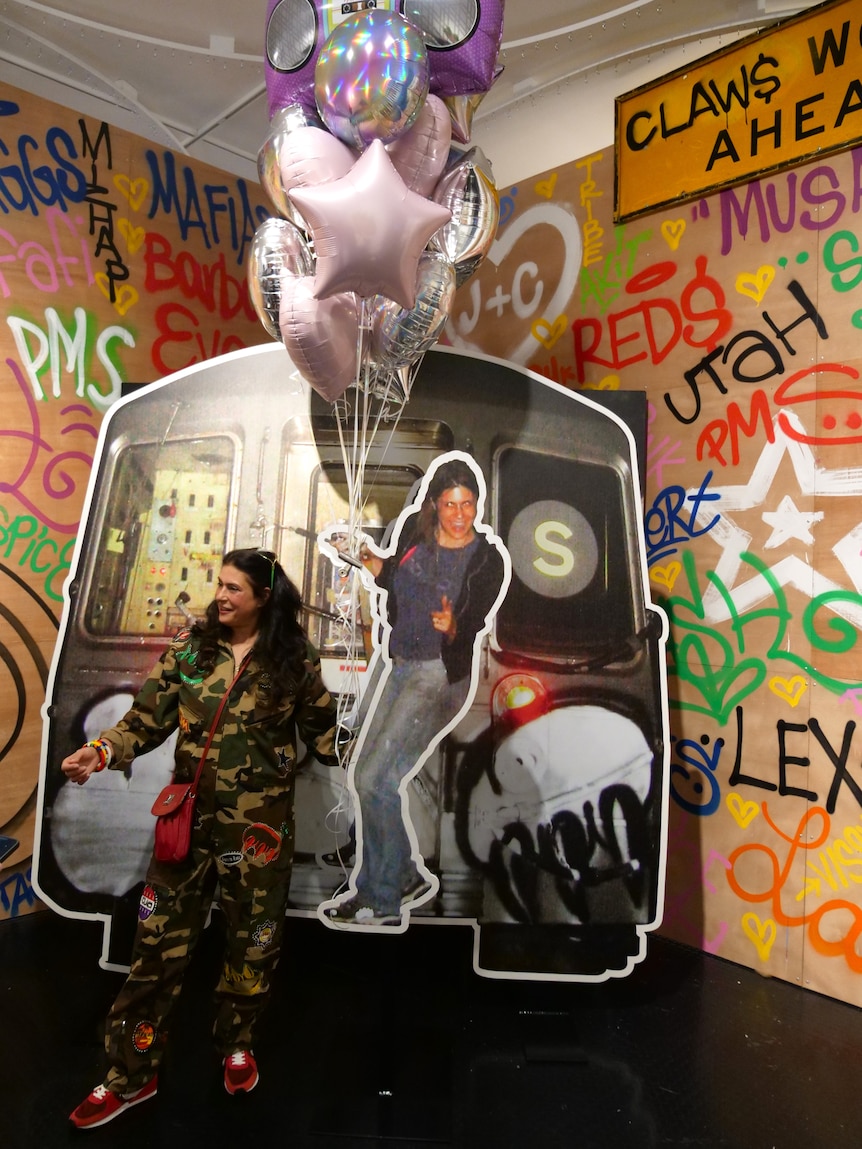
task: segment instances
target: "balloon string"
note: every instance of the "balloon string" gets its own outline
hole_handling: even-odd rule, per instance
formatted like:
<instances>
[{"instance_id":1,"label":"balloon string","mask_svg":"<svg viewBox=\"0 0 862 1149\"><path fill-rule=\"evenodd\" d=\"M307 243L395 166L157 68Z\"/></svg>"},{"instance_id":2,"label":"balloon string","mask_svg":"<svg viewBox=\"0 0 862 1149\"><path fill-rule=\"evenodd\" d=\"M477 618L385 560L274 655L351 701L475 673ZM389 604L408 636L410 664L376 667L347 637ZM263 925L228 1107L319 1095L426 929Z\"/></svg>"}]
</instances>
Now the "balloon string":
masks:
<instances>
[{"instance_id":1,"label":"balloon string","mask_svg":"<svg viewBox=\"0 0 862 1149\"><path fill-rule=\"evenodd\" d=\"M352 412L346 402L336 406L336 422L347 487L347 552L355 557L360 552L364 535L363 526L376 479L399 425L410 389L418 371L421 359L411 365L405 383L400 383L394 370L373 364L371 360L371 329L374 303L364 298L360 302L359 338L357 345L354 402ZM358 668L367 656L363 639L361 597L363 586L359 571L350 570L350 595L341 608L341 643L344 649L345 687L341 693L344 705L340 707L339 722L352 736L351 744L355 745L356 725L362 677ZM372 481L368 483L370 454L375 443L381 448ZM387 423L385 439L381 444L383 426ZM344 750L348 760L351 752L348 744Z\"/></svg>"}]
</instances>

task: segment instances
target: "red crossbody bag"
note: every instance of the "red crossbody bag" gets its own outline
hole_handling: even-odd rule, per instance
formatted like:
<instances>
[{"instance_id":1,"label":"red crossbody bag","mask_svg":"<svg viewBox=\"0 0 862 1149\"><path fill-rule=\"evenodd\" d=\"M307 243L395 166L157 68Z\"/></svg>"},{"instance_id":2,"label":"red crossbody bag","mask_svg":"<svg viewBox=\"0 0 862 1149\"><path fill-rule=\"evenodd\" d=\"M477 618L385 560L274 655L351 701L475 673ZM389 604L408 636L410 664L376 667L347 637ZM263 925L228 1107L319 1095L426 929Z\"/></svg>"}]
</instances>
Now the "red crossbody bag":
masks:
<instances>
[{"instance_id":1,"label":"red crossbody bag","mask_svg":"<svg viewBox=\"0 0 862 1149\"><path fill-rule=\"evenodd\" d=\"M156 860L168 863L180 863L186 860L190 851L191 832L194 819L197 790L203 767L225 706L252 652L248 651L241 663L229 687L222 697L213 720L193 782L189 783L171 783L164 787L154 802L151 813L156 816L154 853Z\"/></svg>"}]
</instances>

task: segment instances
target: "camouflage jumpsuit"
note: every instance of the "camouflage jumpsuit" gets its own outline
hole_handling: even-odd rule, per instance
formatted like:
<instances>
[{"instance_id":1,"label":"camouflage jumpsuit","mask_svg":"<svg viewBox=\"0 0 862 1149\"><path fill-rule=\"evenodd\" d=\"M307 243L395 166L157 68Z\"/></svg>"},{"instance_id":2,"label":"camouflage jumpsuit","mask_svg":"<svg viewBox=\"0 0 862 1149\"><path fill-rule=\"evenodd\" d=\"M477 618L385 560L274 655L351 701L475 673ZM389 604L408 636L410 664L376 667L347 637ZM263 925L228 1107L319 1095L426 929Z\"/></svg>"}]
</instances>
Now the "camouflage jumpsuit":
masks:
<instances>
[{"instance_id":1,"label":"camouflage jumpsuit","mask_svg":"<svg viewBox=\"0 0 862 1149\"><path fill-rule=\"evenodd\" d=\"M201 776L189 860L178 865L151 860L141 898L131 971L108 1016L105 1042L110 1066L106 1083L114 1093L137 1089L155 1074L164 1051L170 1012L179 995L184 973L218 885L218 903L225 916L227 938L225 959L216 992L215 1044L221 1056L252 1046L256 1023L269 996L271 973L278 959L294 846L293 809L297 726L304 742L322 761L334 766L334 705L321 680L317 654L310 647L303 680L274 708L270 696L271 682L252 656L226 705ZM133 758L154 748L177 730L175 781L192 781L218 705L236 672L231 646L221 643L214 669L206 677L198 670L198 643L187 630L175 638L142 687L127 715L113 728L103 732L115 752L111 768L128 769Z\"/></svg>"}]
</instances>

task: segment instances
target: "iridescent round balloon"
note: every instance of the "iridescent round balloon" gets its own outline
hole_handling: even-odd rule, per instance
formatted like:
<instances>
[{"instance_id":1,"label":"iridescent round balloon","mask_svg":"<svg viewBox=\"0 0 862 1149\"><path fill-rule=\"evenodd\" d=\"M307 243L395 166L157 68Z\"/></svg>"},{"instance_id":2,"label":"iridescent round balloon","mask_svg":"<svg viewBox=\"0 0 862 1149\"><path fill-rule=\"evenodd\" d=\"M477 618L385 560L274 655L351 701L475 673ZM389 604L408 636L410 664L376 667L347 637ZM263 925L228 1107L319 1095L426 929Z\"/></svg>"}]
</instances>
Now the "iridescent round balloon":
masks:
<instances>
[{"instance_id":1,"label":"iridescent round balloon","mask_svg":"<svg viewBox=\"0 0 862 1149\"><path fill-rule=\"evenodd\" d=\"M398 13L379 9L370 9L348 17L335 28L320 51L315 69L315 96L321 118L332 133L348 144L364 150L375 138L385 143L396 139L411 127L424 104L429 88L430 74L428 54L422 34Z\"/></svg>"}]
</instances>

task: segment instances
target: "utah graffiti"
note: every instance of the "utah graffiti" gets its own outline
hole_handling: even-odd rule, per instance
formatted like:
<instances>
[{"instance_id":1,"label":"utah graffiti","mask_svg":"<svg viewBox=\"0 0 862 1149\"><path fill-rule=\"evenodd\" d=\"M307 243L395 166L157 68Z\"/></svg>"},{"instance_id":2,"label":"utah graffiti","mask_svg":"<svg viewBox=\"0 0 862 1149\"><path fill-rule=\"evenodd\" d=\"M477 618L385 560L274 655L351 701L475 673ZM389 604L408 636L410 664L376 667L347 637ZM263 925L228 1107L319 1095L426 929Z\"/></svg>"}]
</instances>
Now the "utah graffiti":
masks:
<instances>
[{"instance_id":1,"label":"utah graffiti","mask_svg":"<svg viewBox=\"0 0 862 1149\"><path fill-rule=\"evenodd\" d=\"M708 352L694 367L684 371L683 376L693 399L693 407L690 413L681 411L668 391L663 396L668 409L680 423L691 425L699 419L702 406L701 385L711 385L724 396L729 390L720 369L725 368L731 381L738 384L759 384L782 375L785 370L785 356L797 355L797 350L789 338L790 334L802 325L810 323L817 338L824 341L830 338L825 322L799 282L793 279L787 286L787 290L802 310L783 327L779 327L765 309L760 313L771 334L756 330L747 330L737 333L727 344L713 343ZM709 439L698 443L698 458L703 458ZM721 333L720 337L727 333L728 327Z\"/></svg>"}]
</instances>

